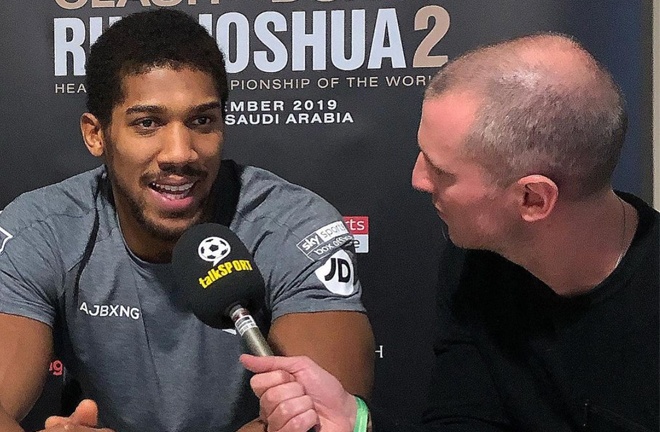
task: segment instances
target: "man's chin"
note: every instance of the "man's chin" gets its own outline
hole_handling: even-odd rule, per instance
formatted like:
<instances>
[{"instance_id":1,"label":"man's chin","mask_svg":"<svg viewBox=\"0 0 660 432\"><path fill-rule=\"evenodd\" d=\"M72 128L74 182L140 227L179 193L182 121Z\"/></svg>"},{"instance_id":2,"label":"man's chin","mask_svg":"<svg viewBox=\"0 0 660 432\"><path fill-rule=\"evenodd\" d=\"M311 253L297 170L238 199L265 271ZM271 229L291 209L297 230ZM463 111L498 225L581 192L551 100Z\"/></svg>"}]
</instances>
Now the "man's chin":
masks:
<instances>
[{"instance_id":1,"label":"man's chin","mask_svg":"<svg viewBox=\"0 0 660 432\"><path fill-rule=\"evenodd\" d=\"M146 221L145 228L154 236L164 241L172 242L178 240L181 235L190 227L198 223L200 217L176 218L168 217L163 220L157 221L150 220Z\"/></svg>"},{"instance_id":2,"label":"man's chin","mask_svg":"<svg viewBox=\"0 0 660 432\"><path fill-rule=\"evenodd\" d=\"M475 241L475 240L455 232L448 228L447 229L447 238L456 246L460 248L469 249L480 249Z\"/></svg>"}]
</instances>

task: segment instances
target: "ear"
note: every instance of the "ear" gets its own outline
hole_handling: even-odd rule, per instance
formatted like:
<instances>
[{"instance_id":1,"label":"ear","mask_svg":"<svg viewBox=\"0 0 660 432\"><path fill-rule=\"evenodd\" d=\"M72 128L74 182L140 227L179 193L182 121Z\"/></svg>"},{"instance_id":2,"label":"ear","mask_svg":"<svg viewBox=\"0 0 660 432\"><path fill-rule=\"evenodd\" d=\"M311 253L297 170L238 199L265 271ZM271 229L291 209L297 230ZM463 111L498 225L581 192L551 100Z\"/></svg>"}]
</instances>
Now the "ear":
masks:
<instances>
[{"instance_id":1,"label":"ear","mask_svg":"<svg viewBox=\"0 0 660 432\"><path fill-rule=\"evenodd\" d=\"M97 157L103 156L105 152L105 142L104 131L99 120L95 116L90 113L85 113L81 116L80 123L81 131L83 139L88 150L91 154Z\"/></svg>"},{"instance_id":2,"label":"ear","mask_svg":"<svg viewBox=\"0 0 660 432\"><path fill-rule=\"evenodd\" d=\"M556 183L547 177L540 175L531 175L521 178L516 182L517 188L520 192L519 209L522 219L528 222L533 222L545 219L554 209L558 199L559 193Z\"/></svg>"}]
</instances>

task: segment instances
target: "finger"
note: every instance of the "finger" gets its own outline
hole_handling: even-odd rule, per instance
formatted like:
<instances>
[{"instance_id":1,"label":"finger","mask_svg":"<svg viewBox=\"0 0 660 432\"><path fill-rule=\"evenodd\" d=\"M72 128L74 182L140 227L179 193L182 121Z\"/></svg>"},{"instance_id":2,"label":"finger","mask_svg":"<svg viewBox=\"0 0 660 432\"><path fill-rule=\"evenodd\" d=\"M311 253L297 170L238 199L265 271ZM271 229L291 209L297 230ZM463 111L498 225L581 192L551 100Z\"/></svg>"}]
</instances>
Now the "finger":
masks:
<instances>
[{"instance_id":1,"label":"finger","mask_svg":"<svg viewBox=\"0 0 660 432\"><path fill-rule=\"evenodd\" d=\"M53 428L58 426L71 425L79 425L91 427L95 427L98 422L98 409L97 405L93 400L85 399L79 403L74 412L69 417L57 416L51 416L46 419L45 424L45 428Z\"/></svg>"},{"instance_id":2,"label":"finger","mask_svg":"<svg viewBox=\"0 0 660 432\"><path fill-rule=\"evenodd\" d=\"M260 398L260 411L261 417L265 419L283 403L283 402L306 396L303 388L298 382L291 382L267 389ZM300 407L302 408L307 409L314 405L304 404Z\"/></svg>"},{"instance_id":3,"label":"finger","mask_svg":"<svg viewBox=\"0 0 660 432\"><path fill-rule=\"evenodd\" d=\"M98 422L98 406L93 400L89 399L83 399L78 405L75 410L73 414L69 417L72 423L86 426L95 427Z\"/></svg>"},{"instance_id":4,"label":"finger","mask_svg":"<svg viewBox=\"0 0 660 432\"><path fill-rule=\"evenodd\" d=\"M302 430L306 431L319 421L312 400L308 395L298 397L289 399L280 403L266 416L265 420L269 426L268 431L272 430L277 431L281 430L285 431L289 430L294 432L301 424L305 426Z\"/></svg>"},{"instance_id":5,"label":"finger","mask_svg":"<svg viewBox=\"0 0 660 432\"><path fill-rule=\"evenodd\" d=\"M318 430L320 423L319 418L315 410L311 409L291 419L281 430L281 432L307 432L311 430Z\"/></svg>"},{"instance_id":6,"label":"finger","mask_svg":"<svg viewBox=\"0 0 660 432\"><path fill-rule=\"evenodd\" d=\"M108 428L103 428L99 429L92 427L84 425L77 425L69 421L68 417L58 417L61 419L65 419L63 423L55 425L47 426L39 432L116 432Z\"/></svg>"},{"instance_id":7,"label":"finger","mask_svg":"<svg viewBox=\"0 0 660 432\"><path fill-rule=\"evenodd\" d=\"M46 419L44 427L45 426L46 429L51 428L53 428L57 426L62 426L68 422L68 417L55 416L51 416Z\"/></svg>"},{"instance_id":8,"label":"finger","mask_svg":"<svg viewBox=\"0 0 660 432\"><path fill-rule=\"evenodd\" d=\"M280 370L284 370L294 375L306 366L309 366L310 360L306 357L290 357L268 356L259 357L246 354L242 354L239 359L245 368L255 373L269 372L280 369Z\"/></svg>"},{"instance_id":9,"label":"finger","mask_svg":"<svg viewBox=\"0 0 660 432\"><path fill-rule=\"evenodd\" d=\"M295 382L295 377L286 371L280 370L262 373L254 375L250 380L250 384L257 397L261 398L264 392L271 388L291 382Z\"/></svg>"},{"instance_id":10,"label":"finger","mask_svg":"<svg viewBox=\"0 0 660 432\"><path fill-rule=\"evenodd\" d=\"M279 410L282 415L295 415L313 407L312 399L306 394L302 386L296 382L292 382L268 389L264 393L259 400L259 414L262 419L266 419L272 415L275 411Z\"/></svg>"}]
</instances>

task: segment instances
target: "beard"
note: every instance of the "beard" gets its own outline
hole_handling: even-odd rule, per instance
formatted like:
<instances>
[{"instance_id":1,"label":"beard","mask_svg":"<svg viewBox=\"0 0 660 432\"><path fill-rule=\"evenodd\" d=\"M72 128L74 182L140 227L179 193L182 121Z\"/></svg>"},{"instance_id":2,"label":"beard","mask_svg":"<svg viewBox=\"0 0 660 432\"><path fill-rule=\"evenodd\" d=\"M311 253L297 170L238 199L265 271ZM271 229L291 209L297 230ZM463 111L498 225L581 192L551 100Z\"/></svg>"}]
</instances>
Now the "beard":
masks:
<instances>
[{"instance_id":1,"label":"beard","mask_svg":"<svg viewBox=\"0 0 660 432\"><path fill-rule=\"evenodd\" d=\"M188 223L184 227L175 228L169 227L147 217L145 213L145 206L144 202L133 199L119 183L115 183L117 192L123 196L128 205L132 215L141 227L152 236L160 240L168 242L176 241L188 228L198 223L201 219L201 212L196 213L192 218L188 218L186 214L171 212L162 215L168 219L188 219Z\"/></svg>"},{"instance_id":2,"label":"beard","mask_svg":"<svg viewBox=\"0 0 660 432\"><path fill-rule=\"evenodd\" d=\"M175 242L187 229L201 221L205 212L199 210L207 208L208 196L203 200L193 214L184 211L178 212L168 212L160 214L162 219L177 220L188 220L184 226L175 227L171 227L147 216L146 211L147 206L144 198L137 198L132 195L127 187L123 184L115 173L110 164L106 164L109 179L112 186L113 193L121 196L126 203L132 216L141 228L152 237L165 242ZM150 177L146 175L142 177Z\"/></svg>"}]
</instances>

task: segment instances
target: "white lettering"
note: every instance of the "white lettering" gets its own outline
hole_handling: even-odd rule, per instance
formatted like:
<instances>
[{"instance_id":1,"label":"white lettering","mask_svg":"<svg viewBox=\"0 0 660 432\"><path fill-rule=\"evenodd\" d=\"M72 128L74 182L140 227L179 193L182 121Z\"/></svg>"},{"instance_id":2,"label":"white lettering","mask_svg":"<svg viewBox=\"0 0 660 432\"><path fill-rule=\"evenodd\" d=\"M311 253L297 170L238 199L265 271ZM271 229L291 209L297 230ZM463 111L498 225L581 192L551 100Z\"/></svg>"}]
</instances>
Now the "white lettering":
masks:
<instances>
[{"instance_id":1,"label":"white lettering","mask_svg":"<svg viewBox=\"0 0 660 432\"><path fill-rule=\"evenodd\" d=\"M288 68L292 71L304 71L310 69L317 71L327 70L328 63L342 71L353 71L361 68L378 69L385 63L391 63L392 68L406 68L406 62L396 8L382 8L368 18L366 9L340 10L294 11L288 16L277 11L266 11L259 14L253 19L240 12L227 12L216 17L210 13L200 13L197 20L215 39L225 56L226 69L229 74L241 72L251 65L258 70L267 73L276 73ZM88 17L89 21L74 17L54 18L53 36L54 40L54 64L55 76L83 76L87 49L99 38L106 26L118 21L121 17L96 17ZM309 78L302 79L250 80L231 80L231 87L252 90L266 86L270 89L289 88L302 88L309 83ZM87 1L57 0L64 9L78 9L84 6L123 8L128 1L96 0ZM183 0L139 0L143 6L160 5L166 7L183 4ZM311 115L300 119L299 123L312 122L329 123L329 120L315 118ZM330 81L320 81L319 86L326 87L330 85ZM196 4L195 0L187 0L187 4ZM218 0L206 0L217 5ZM369 52L366 47L370 41Z\"/></svg>"},{"instance_id":2,"label":"white lettering","mask_svg":"<svg viewBox=\"0 0 660 432\"><path fill-rule=\"evenodd\" d=\"M325 38L326 28L326 15L325 11L312 11L312 33L306 33L306 13L301 11L292 12L292 33L297 36L292 38L292 71L304 71L306 68L306 47L312 47L312 66L313 70L326 70L326 42Z\"/></svg>"},{"instance_id":3,"label":"white lettering","mask_svg":"<svg viewBox=\"0 0 660 432\"><path fill-rule=\"evenodd\" d=\"M220 48L225 56L226 73L234 73L242 71L248 66L250 50L249 40L250 30L249 22L245 16L236 12L230 12L222 15L218 20L216 24L216 39ZM235 49L232 53L230 46L231 27L235 28Z\"/></svg>"},{"instance_id":4,"label":"white lettering","mask_svg":"<svg viewBox=\"0 0 660 432\"><path fill-rule=\"evenodd\" d=\"M332 62L338 69L348 71L357 69L363 65L365 58L366 17L365 10L352 10L350 37L351 41L351 53L349 58L345 57L345 11L341 10L336 10L331 12L331 56Z\"/></svg>"},{"instance_id":5,"label":"white lettering","mask_svg":"<svg viewBox=\"0 0 660 432\"><path fill-rule=\"evenodd\" d=\"M368 69L381 69L383 58L390 58L392 63L392 68L406 68L405 57L399 27L396 9L391 8L387 9L380 9L378 12L368 64ZM389 42L389 47L385 46L386 35L388 36Z\"/></svg>"},{"instance_id":6,"label":"white lettering","mask_svg":"<svg viewBox=\"0 0 660 432\"><path fill-rule=\"evenodd\" d=\"M228 125L261 125L280 124L280 118L279 114L269 114L265 113L263 114L247 114L249 115L242 114L238 115L232 114L227 114L225 118L225 123Z\"/></svg>"},{"instance_id":7,"label":"white lettering","mask_svg":"<svg viewBox=\"0 0 660 432\"><path fill-rule=\"evenodd\" d=\"M68 53L71 53L73 62L73 71L75 76L84 76L84 68L86 55L82 45L85 41L86 33L84 22L78 18L54 18L54 54L55 76L66 76L68 72L67 64L68 60ZM67 39L67 34L70 29L71 33L71 40Z\"/></svg>"},{"instance_id":8,"label":"white lettering","mask_svg":"<svg viewBox=\"0 0 660 432\"><path fill-rule=\"evenodd\" d=\"M140 311L138 308L121 305L92 305L90 310L86 302L82 302L79 308L80 311L90 316L107 317L128 317L137 320L140 316Z\"/></svg>"},{"instance_id":9,"label":"white lettering","mask_svg":"<svg viewBox=\"0 0 660 432\"><path fill-rule=\"evenodd\" d=\"M273 57L272 61L268 59L269 56L267 51L260 50L254 52L254 62L256 67L263 72L278 72L282 70L286 67L288 60L288 54L286 46L271 32L268 26L271 22L273 25L273 31L281 32L287 30L287 25L286 18L280 13L270 11L259 14L255 21L255 33L257 37L265 46L271 50Z\"/></svg>"},{"instance_id":10,"label":"white lettering","mask_svg":"<svg viewBox=\"0 0 660 432\"><path fill-rule=\"evenodd\" d=\"M128 306L123 306L123 304L120 308L119 316L122 317L129 317L130 309Z\"/></svg>"}]
</instances>

